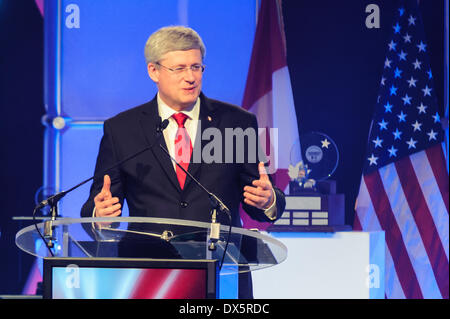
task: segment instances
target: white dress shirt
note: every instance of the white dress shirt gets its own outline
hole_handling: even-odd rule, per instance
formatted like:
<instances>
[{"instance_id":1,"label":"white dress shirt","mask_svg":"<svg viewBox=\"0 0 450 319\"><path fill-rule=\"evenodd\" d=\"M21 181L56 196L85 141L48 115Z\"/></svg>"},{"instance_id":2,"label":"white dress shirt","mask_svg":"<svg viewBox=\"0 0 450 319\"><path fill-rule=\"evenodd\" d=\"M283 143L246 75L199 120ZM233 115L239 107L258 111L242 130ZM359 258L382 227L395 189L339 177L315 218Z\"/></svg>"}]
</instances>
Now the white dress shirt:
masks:
<instances>
[{"instance_id":1,"label":"white dress shirt","mask_svg":"<svg viewBox=\"0 0 450 319\"><path fill-rule=\"evenodd\" d=\"M191 140L192 146L194 149L195 138L197 131L199 115L200 107L200 100L198 97L195 104L189 108L179 112L176 111L167 105L160 97L158 92L157 96L158 112L160 117L162 121L169 119L169 124L163 132L164 138L170 155L175 159L175 138L178 128L178 126L175 120L172 116L177 113L183 113L188 116L184 124L184 125ZM175 171L176 169L176 164L172 160Z\"/></svg>"}]
</instances>

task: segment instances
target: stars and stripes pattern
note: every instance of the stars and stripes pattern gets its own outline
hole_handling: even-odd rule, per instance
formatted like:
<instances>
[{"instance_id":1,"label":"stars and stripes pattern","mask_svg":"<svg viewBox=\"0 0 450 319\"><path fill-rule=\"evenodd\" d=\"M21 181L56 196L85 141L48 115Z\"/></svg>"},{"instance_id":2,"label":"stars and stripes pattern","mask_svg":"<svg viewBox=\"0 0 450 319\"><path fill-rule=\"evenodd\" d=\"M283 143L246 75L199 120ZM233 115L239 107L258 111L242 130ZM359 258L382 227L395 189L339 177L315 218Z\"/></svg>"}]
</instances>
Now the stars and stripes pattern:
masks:
<instances>
[{"instance_id":1,"label":"stars and stripes pattern","mask_svg":"<svg viewBox=\"0 0 450 319\"><path fill-rule=\"evenodd\" d=\"M424 34L424 30L416 0L404 1L396 13L391 35L386 46L387 54L384 62L379 94L369 135L367 153L357 202L354 226L355 230L373 231L384 230L386 238L386 263L385 294L387 298L449 298L449 252L448 177L442 144L444 136L439 116L433 83L433 76L428 58L429 50Z\"/></svg>"},{"instance_id":2,"label":"stars and stripes pattern","mask_svg":"<svg viewBox=\"0 0 450 319\"><path fill-rule=\"evenodd\" d=\"M404 8L399 8L397 19L403 23L397 22L393 27L393 35L387 46L387 54L384 64L384 71L380 83L381 88L376 107L376 113L373 120L368 148L368 155L364 171L369 172L396 161L402 156L409 155L435 144L441 143L444 137L437 108L433 87L433 77L427 55L428 49L423 37L423 32L418 31L418 17L411 14L407 15Z\"/></svg>"}]
</instances>

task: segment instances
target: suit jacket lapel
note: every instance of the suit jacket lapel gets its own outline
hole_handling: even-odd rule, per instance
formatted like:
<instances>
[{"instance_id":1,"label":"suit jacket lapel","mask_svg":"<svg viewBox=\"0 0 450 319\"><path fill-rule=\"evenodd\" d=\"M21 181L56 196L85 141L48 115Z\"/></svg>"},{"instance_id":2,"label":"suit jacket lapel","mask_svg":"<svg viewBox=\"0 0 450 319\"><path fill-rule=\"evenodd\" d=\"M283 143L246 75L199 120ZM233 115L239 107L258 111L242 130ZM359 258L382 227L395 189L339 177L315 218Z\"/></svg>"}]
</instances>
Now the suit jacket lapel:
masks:
<instances>
[{"instance_id":1,"label":"suit jacket lapel","mask_svg":"<svg viewBox=\"0 0 450 319\"><path fill-rule=\"evenodd\" d=\"M155 143L151 149L155 157L166 174L168 179L172 182L173 186L181 193L181 190L172 162L169 156L161 149L160 145L167 150L167 146L163 135L159 135L159 141L155 141L158 135L157 133L157 128L160 123L161 119L158 113L157 101L156 96L152 101L148 103L147 107L143 110L142 115L140 119L140 124L149 146Z\"/></svg>"},{"instance_id":2,"label":"suit jacket lapel","mask_svg":"<svg viewBox=\"0 0 450 319\"><path fill-rule=\"evenodd\" d=\"M194 147L193 152L191 157L191 161L188 168L188 172L193 176L197 178L197 174L202 164L202 150L201 139L203 132L207 129L211 127L217 127L218 121L214 108L206 97L201 92L200 97L200 107L199 120L197 132L195 139ZM192 179L187 177L183 190L187 189L191 183Z\"/></svg>"}]
</instances>

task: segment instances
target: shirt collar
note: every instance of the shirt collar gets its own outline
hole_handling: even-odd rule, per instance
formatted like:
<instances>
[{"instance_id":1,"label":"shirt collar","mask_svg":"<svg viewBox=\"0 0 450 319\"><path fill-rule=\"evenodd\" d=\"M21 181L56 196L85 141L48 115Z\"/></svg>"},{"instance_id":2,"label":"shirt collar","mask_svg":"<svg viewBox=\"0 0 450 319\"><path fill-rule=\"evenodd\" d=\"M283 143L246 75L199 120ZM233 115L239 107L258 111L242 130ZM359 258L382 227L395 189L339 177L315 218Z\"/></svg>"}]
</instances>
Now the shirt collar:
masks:
<instances>
[{"instance_id":1,"label":"shirt collar","mask_svg":"<svg viewBox=\"0 0 450 319\"><path fill-rule=\"evenodd\" d=\"M172 117L173 114L178 113L177 111L173 109L164 102L160 97L159 92L158 92L157 96L158 112L161 119L163 121ZM197 98L197 100L194 105L180 112L188 116L189 119L194 120L198 120L199 116L200 102L200 98Z\"/></svg>"}]
</instances>

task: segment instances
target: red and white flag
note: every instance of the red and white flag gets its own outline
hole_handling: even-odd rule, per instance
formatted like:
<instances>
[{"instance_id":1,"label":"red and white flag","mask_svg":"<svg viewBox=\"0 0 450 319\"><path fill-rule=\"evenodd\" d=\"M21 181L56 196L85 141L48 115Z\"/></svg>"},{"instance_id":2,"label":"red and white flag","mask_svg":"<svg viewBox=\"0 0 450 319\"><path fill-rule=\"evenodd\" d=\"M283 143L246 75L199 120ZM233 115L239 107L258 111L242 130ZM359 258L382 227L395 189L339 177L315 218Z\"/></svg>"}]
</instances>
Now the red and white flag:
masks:
<instances>
[{"instance_id":1,"label":"red and white flag","mask_svg":"<svg viewBox=\"0 0 450 319\"><path fill-rule=\"evenodd\" d=\"M290 156L291 148L299 138L297 119L293 98L289 72L287 65L285 40L281 6L281 1L273 0L262 0L260 8L250 64L242 106L257 116L259 128L265 128L260 135L260 141L269 161L268 173L272 173L274 185L285 191L289 183L288 169L290 162ZM244 212L241 216L245 228L252 228L265 229L269 225L251 220Z\"/></svg>"}]
</instances>

